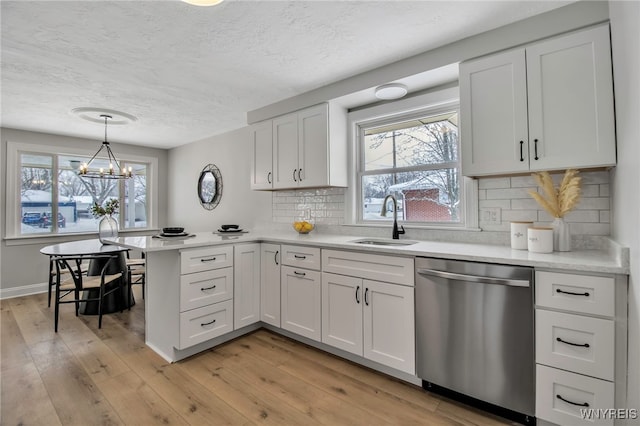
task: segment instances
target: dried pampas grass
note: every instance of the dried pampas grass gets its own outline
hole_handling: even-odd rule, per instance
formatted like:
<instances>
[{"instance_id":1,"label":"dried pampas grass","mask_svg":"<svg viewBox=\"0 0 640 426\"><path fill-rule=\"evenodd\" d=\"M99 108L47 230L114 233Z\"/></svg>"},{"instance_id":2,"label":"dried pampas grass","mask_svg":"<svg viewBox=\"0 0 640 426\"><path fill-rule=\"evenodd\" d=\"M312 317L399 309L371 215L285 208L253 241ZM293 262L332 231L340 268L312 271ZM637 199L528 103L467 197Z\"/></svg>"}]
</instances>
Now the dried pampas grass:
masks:
<instances>
[{"instance_id":1,"label":"dried pampas grass","mask_svg":"<svg viewBox=\"0 0 640 426\"><path fill-rule=\"evenodd\" d=\"M567 169L559 187L555 189L551 175L547 172L540 172L532 174L537 184L542 190L542 194L531 189L529 193L537 202L542 208L555 218L561 218L576 207L580 199L581 193L581 189L580 185L581 179L578 175L578 171L574 169Z\"/></svg>"}]
</instances>

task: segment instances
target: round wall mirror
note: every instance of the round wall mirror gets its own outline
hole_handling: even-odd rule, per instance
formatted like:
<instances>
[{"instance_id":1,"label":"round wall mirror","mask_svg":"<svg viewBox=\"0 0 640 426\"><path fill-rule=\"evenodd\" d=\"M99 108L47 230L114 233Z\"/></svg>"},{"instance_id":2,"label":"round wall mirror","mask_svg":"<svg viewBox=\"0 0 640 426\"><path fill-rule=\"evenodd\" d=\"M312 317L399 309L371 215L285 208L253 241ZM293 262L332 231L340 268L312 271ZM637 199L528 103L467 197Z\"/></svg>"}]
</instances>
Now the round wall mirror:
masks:
<instances>
[{"instance_id":1,"label":"round wall mirror","mask_svg":"<svg viewBox=\"0 0 640 426\"><path fill-rule=\"evenodd\" d=\"M209 164L201 171L198 181L198 188L197 186L198 197L201 204L205 209L210 210L214 209L219 203L222 195L222 177L218 168L214 164Z\"/></svg>"}]
</instances>

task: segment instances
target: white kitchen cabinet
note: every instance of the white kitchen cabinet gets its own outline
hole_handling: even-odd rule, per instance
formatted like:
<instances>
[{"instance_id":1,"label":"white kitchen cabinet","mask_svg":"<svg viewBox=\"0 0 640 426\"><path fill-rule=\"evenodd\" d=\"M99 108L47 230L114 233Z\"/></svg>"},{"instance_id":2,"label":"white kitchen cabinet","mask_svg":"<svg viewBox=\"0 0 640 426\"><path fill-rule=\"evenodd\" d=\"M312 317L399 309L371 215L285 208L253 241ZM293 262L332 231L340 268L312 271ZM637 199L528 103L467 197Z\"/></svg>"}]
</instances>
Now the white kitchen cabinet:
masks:
<instances>
[{"instance_id":1,"label":"white kitchen cabinet","mask_svg":"<svg viewBox=\"0 0 640 426\"><path fill-rule=\"evenodd\" d=\"M322 342L349 352L362 356L363 352L363 308L364 303L362 297L364 292L362 279L358 278L322 272Z\"/></svg>"},{"instance_id":2,"label":"white kitchen cabinet","mask_svg":"<svg viewBox=\"0 0 640 426\"><path fill-rule=\"evenodd\" d=\"M409 258L331 250L322 250L322 342L382 364L415 375L415 323L413 259ZM370 280L371 275L381 279L390 278L404 284L400 284ZM380 264L388 266L389 275L378 269ZM326 272L335 271L340 273Z\"/></svg>"},{"instance_id":3,"label":"white kitchen cabinet","mask_svg":"<svg viewBox=\"0 0 640 426\"><path fill-rule=\"evenodd\" d=\"M281 328L317 341L321 341L321 275L319 271L293 267L282 265L281 270Z\"/></svg>"},{"instance_id":4,"label":"white kitchen cabinet","mask_svg":"<svg viewBox=\"0 0 640 426\"><path fill-rule=\"evenodd\" d=\"M364 340L364 357L383 364L411 374L415 374L415 339L414 288L367 280L364 280L364 319L363 324Z\"/></svg>"},{"instance_id":5,"label":"white kitchen cabinet","mask_svg":"<svg viewBox=\"0 0 640 426\"><path fill-rule=\"evenodd\" d=\"M462 175L474 176L557 169L613 166L616 162L612 72L608 24L550 39L514 50L465 62L460 65Z\"/></svg>"},{"instance_id":6,"label":"white kitchen cabinet","mask_svg":"<svg viewBox=\"0 0 640 426\"><path fill-rule=\"evenodd\" d=\"M603 409L623 406L626 398L627 302L626 298L627 290L626 279L619 276L601 276L549 271L536 271L536 307L535 311L536 353L536 418L557 424L594 424L591 420L581 418L580 408ZM603 424L613 424L612 419L601 419Z\"/></svg>"},{"instance_id":7,"label":"white kitchen cabinet","mask_svg":"<svg viewBox=\"0 0 640 426\"><path fill-rule=\"evenodd\" d=\"M253 189L284 189L347 185L346 112L342 108L324 103L305 109L269 120L272 124L273 166L272 185Z\"/></svg>"},{"instance_id":8,"label":"white kitchen cabinet","mask_svg":"<svg viewBox=\"0 0 640 426\"><path fill-rule=\"evenodd\" d=\"M261 268L260 259L260 244L256 243L249 244L239 244L234 246L234 329L238 329L256 322L260 321L260 272Z\"/></svg>"},{"instance_id":9,"label":"white kitchen cabinet","mask_svg":"<svg viewBox=\"0 0 640 426\"><path fill-rule=\"evenodd\" d=\"M323 272L322 277L322 342L388 366L411 374L415 373L415 356L414 299L413 288L409 287Z\"/></svg>"},{"instance_id":10,"label":"white kitchen cabinet","mask_svg":"<svg viewBox=\"0 0 640 426\"><path fill-rule=\"evenodd\" d=\"M271 189L273 185L273 137L272 120L258 123L251 126L250 131L252 150L251 189L256 190L260 190Z\"/></svg>"},{"instance_id":11,"label":"white kitchen cabinet","mask_svg":"<svg viewBox=\"0 0 640 426\"><path fill-rule=\"evenodd\" d=\"M280 316L281 294L280 284L281 276L281 271L280 260L281 256L280 245L264 243L261 246L261 269L260 292L261 306L260 310L261 314L261 320L266 323L277 327L281 326Z\"/></svg>"}]
</instances>

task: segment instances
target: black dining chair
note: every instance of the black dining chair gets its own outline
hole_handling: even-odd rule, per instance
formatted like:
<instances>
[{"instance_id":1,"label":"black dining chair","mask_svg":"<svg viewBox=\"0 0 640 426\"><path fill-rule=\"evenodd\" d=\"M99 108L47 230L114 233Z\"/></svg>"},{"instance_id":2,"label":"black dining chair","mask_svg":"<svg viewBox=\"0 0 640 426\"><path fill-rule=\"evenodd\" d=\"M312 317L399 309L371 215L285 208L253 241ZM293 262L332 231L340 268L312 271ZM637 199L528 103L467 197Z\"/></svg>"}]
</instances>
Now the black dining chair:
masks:
<instances>
[{"instance_id":1,"label":"black dining chair","mask_svg":"<svg viewBox=\"0 0 640 426\"><path fill-rule=\"evenodd\" d=\"M124 296L125 290L122 278L126 271L122 271L114 274L107 274L110 264L117 263L119 258L119 254L106 254L104 255L78 256L52 256L56 271L55 284L55 317L54 330L58 332L59 312L59 305L63 303L75 303L75 315L78 316L81 302L98 302L98 325L101 329L103 301L106 296L119 290ZM100 275L90 276L85 274L83 262L88 260L104 262ZM119 279L119 283L108 288L107 285ZM67 296L74 296L68 299Z\"/></svg>"},{"instance_id":2,"label":"black dining chair","mask_svg":"<svg viewBox=\"0 0 640 426\"><path fill-rule=\"evenodd\" d=\"M142 289L142 298L144 299L145 295L146 275L146 261L144 252L142 253L141 258L131 258L128 250L126 253L126 261L128 277L128 292L129 302L131 299L132 285L141 285ZM129 310L131 309L131 303L128 302Z\"/></svg>"},{"instance_id":3,"label":"black dining chair","mask_svg":"<svg viewBox=\"0 0 640 426\"><path fill-rule=\"evenodd\" d=\"M52 294L57 283L58 274L55 265L54 256L50 256L49 263L48 289L48 307L51 307L51 300ZM60 278L64 280L65 278L69 278L69 272L66 268L60 271ZM88 268L86 262L82 262L82 272L86 275Z\"/></svg>"}]
</instances>

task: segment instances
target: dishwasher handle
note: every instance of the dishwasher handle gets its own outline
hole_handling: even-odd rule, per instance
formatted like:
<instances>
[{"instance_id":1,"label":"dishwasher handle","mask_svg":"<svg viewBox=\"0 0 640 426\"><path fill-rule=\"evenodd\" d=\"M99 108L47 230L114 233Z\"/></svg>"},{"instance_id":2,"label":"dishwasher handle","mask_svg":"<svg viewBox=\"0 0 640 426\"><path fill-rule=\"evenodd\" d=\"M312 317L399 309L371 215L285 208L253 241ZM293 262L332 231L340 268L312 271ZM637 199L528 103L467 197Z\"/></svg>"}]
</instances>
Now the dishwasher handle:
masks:
<instances>
[{"instance_id":1,"label":"dishwasher handle","mask_svg":"<svg viewBox=\"0 0 640 426\"><path fill-rule=\"evenodd\" d=\"M416 273L420 275L433 276L448 279L487 284L493 284L520 287L530 287L530 283L528 280L506 279L501 278L487 277L463 274L443 271L430 269L417 269Z\"/></svg>"}]
</instances>

